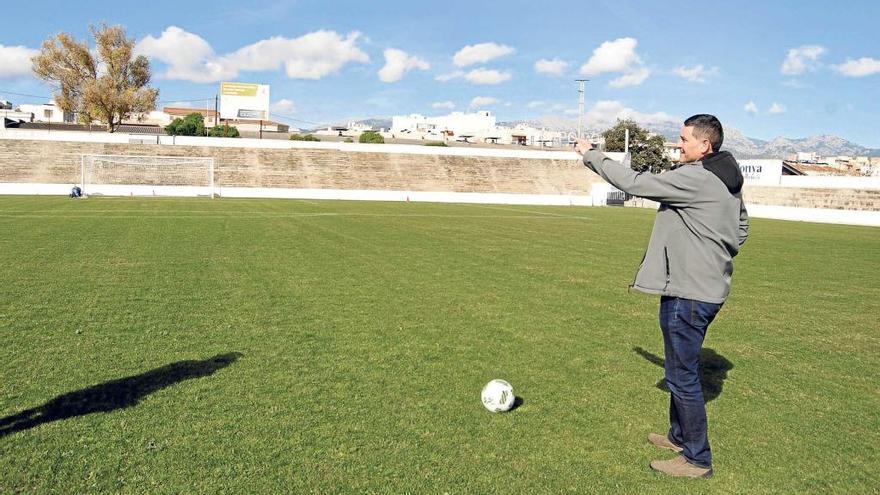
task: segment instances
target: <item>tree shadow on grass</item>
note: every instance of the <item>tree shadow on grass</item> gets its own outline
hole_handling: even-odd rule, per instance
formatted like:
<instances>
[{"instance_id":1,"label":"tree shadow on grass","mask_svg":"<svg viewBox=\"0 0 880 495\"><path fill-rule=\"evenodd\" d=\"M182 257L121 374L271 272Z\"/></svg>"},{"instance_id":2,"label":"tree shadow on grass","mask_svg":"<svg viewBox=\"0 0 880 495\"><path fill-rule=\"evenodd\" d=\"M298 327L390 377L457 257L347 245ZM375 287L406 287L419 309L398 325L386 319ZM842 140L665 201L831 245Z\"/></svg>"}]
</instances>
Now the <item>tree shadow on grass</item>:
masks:
<instances>
[{"instance_id":1,"label":"tree shadow on grass","mask_svg":"<svg viewBox=\"0 0 880 495\"><path fill-rule=\"evenodd\" d=\"M0 419L0 438L13 433L29 429L42 424L98 412L107 412L137 405L142 398L152 393L185 380L208 376L236 361L243 354L236 352L217 355L203 360L188 360L172 363L141 374L107 382L57 396L40 406Z\"/></svg>"},{"instance_id":2,"label":"tree shadow on grass","mask_svg":"<svg viewBox=\"0 0 880 495\"><path fill-rule=\"evenodd\" d=\"M727 372L735 367L733 363L712 349L708 348L702 348L700 354L700 365L699 374L704 402L708 402L718 397L722 393L724 380L727 378ZM634 347L633 351L640 355L648 361L662 368L664 365L664 359L653 354L640 347ZM661 378L656 385L659 389L669 392L665 379Z\"/></svg>"}]
</instances>

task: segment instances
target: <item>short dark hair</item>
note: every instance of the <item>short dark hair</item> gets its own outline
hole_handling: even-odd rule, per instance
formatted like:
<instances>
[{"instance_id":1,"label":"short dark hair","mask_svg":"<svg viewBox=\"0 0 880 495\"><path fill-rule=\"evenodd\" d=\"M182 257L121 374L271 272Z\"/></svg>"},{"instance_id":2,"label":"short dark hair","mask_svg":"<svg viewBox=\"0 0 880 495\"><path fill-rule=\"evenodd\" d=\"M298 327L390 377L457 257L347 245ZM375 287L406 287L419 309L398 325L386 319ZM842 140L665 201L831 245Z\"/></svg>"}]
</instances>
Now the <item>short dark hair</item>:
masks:
<instances>
[{"instance_id":1,"label":"short dark hair","mask_svg":"<svg viewBox=\"0 0 880 495\"><path fill-rule=\"evenodd\" d=\"M723 142L724 136L722 124L715 116L708 114L698 114L688 118L684 122L684 126L694 128L693 132L696 137L703 139L708 139L711 143L713 152L719 151Z\"/></svg>"}]
</instances>

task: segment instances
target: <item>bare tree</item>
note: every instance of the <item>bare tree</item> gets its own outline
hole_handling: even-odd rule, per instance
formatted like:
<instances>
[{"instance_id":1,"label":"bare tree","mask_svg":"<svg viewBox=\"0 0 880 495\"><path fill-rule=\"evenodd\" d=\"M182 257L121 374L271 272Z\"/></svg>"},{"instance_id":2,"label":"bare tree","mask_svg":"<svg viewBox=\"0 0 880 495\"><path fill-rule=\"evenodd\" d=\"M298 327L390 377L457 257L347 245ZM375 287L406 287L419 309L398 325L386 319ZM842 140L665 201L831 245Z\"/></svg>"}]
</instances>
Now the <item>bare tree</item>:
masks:
<instances>
[{"instance_id":1,"label":"bare tree","mask_svg":"<svg viewBox=\"0 0 880 495\"><path fill-rule=\"evenodd\" d=\"M34 75L57 87L55 102L63 111L76 113L78 120L84 124L96 120L106 123L108 132L113 132L124 119L154 110L159 90L147 86L152 76L148 59L142 55L132 58L135 40L126 38L123 27L102 25L89 28L96 42L96 52L92 54L86 42L79 42L67 33L61 33L44 41L39 54L32 59Z\"/></svg>"}]
</instances>

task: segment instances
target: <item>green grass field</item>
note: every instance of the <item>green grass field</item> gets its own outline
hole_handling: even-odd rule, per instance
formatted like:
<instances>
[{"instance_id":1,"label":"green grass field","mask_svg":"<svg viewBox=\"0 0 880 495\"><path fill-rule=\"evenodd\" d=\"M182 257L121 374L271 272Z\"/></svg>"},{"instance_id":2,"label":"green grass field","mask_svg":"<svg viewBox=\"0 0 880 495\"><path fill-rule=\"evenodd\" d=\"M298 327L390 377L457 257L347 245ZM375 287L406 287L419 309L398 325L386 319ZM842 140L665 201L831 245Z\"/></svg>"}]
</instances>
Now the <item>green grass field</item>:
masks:
<instances>
[{"instance_id":1,"label":"green grass field","mask_svg":"<svg viewBox=\"0 0 880 495\"><path fill-rule=\"evenodd\" d=\"M716 475L708 480L667 479L648 470L649 460L671 456L646 445L646 433L666 431L668 394L657 388L662 341L657 322L658 299L626 291L650 234L653 211L633 209L271 200L1 198L0 203L0 339L0 493L867 493L880 488L880 229L753 220L750 239L737 261L732 294L706 340L708 412ZM479 404L479 389L491 378L509 379L522 402L513 412L492 415Z\"/></svg>"}]
</instances>

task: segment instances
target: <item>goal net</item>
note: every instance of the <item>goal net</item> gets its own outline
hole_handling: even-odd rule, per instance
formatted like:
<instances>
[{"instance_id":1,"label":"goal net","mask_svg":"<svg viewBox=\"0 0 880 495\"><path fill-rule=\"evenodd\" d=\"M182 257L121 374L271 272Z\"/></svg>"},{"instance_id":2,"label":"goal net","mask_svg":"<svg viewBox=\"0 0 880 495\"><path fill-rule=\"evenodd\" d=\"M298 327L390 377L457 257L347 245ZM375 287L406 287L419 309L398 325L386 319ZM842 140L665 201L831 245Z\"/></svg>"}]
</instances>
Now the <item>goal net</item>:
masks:
<instances>
[{"instance_id":1,"label":"goal net","mask_svg":"<svg viewBox=\"0 0 880 495\"><path fill-rule=\"evenodd\" d=\"M214 196L214 158L192 157L113 155L83 154L81 162L81 187L84 195L129 196Z\"/></svg>"}]
</instances>

